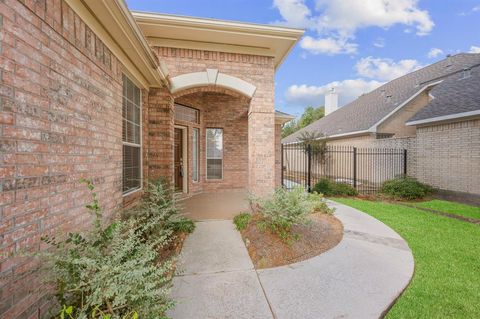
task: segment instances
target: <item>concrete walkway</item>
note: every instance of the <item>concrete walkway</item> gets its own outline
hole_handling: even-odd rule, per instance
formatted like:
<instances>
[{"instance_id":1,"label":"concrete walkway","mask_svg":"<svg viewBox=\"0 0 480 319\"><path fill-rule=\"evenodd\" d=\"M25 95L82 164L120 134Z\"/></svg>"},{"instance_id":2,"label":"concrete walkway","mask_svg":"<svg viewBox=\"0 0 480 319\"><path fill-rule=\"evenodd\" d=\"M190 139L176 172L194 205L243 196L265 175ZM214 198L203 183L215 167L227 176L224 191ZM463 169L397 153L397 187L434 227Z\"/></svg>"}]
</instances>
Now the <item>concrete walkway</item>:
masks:
<instances>
[{"instance_id":1,"label":"concrete walkway","mask_svg":"<svg viewBox=\"0 0 480 319\"><path fill-rule=\"evenodd\" d=\"M169 315L173 318L343 318L378 318L389 306L408 284L414 270L413 257L406 243L399 235L382 223L368 215L346 206L335 203L329 203L337 209L335 214L344 224L344 238L336 247L325 253L302 262L286 266L261 270L255 270L240 236L230 220L222 221L216 220L199 222L194 233L186 240L181 259L184 272L174 280L173 296L179 303Z\"/></svg>"}]
</instances>

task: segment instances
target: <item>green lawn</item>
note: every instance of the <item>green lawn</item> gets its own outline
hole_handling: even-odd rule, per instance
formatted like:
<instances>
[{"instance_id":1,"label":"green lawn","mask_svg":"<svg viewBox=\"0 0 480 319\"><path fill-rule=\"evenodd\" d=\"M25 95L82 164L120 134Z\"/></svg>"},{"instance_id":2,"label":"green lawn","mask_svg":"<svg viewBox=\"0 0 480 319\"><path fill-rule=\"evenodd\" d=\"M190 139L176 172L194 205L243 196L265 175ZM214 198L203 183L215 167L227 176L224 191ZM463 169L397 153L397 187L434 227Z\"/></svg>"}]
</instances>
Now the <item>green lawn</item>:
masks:
<instances>
[{"instance_id":1,"label":"green lawn","mask_svg":"<svg viewBox=\"0 0 480 319\"><path fill-rule=\"evenodd\" d=\"M380 220L398 232L408 243L413 252L415 263L415 273L412 282L388 314L386 318L480 318L480 227L470 223L436 215L416 209L383 202L376 202L353 199L340 198L334 200L361 210Z\"/></svg>"},{"instance_id":2,"label":"green lawn","mask_svg":"<svg viewBox=\"0 0 480 319\"><path fill-rule=\"evenodd\" d=\"M439 200L432 200L430 201L415 203L415 205L419 207L431 209L448 213L462 216L472 218L480 219L480 207L476 207L449 201Z\"/></svg>"}]
</instances>

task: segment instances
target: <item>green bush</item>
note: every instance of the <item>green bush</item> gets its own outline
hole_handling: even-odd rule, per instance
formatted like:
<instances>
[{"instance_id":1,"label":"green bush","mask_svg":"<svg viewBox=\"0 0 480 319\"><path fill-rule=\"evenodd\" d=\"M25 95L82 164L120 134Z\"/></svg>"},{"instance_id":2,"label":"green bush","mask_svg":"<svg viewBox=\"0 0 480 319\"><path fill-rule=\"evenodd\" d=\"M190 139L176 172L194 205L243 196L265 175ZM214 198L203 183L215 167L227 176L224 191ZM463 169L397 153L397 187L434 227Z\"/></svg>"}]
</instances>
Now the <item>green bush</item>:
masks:
<instances>
[{"instance_id":1,"label":"green bush","mask_svg":"<svg viewBox=\"0 0 480 319\"><path fill-rule=\"evenodd\" d=\"M426 184L421 183L414 178L408 177L399 177L394 179L386 181L382 184L380 191L383 194L394 198L410 200L419 199L423 198L430 194L434 191L432 187Z\"/></svg>"},{"instance_id":2,"label":"green bush","mask_svg":"<svg viewBox=\"0 0 480 319\"><path fill-rule=\"evenodd\" d=\"M156 184L147 190L147 199L140 206L143 210L136 209L137 215L133 215L104 226L102 212L91 182L85 181L92 194L93 202L85 207L93 214L93 228L85 233L69 233L66 240L57 241L55 237L46 237L42 239L51 245L51 249L39 254L45 260L46 281L55 286L57 299L62 308L59 313L60 318L125 318L129 319L142 318L165 318L166 311L175 305L170 296L175 259L160 260L160 250L171 243L176 227L191 231L191 225L186 219L178 217L170 197L165 197L165 188Z\"/></svg>"},{"instance_id":3,"label":"green bush","mask_svg":"<svg viewBox=\"0 0 480 319\"><path fill-rule=\"evenodd\" d=\"M257 207L262 218L259 224L261 228L268 228L279 236L283 240L287 242L296 237L291 231L293 226L306 223L309 215L315 212L332 212L325 203L321 195L316 193L312 194L307 193L302 187L297 187L289 191L283 188L278 188L271 197L260 199L254 198L250 199L255 203L254 207Z\"/></svg>"},{"instance_id":4,"label":"green bush","mask_svg":"<svg viewBox=\"0 0 480 319\"><path fill-rule=\"evenodd\" d=\"M237 215L236 215L233 220L237 230L240 231L246 229L251 219L251 214L247 213L242 213Z\"/></svg>"},{"instance_id":5,"label":"green bush","mask_svg":"<svg viewBox=\"0 0 480 319\"><path fill-rule=\"evenodd\" d=\"M332 181L329 179L322 179L314 186L313 191L320 193L326 196L357 196L358 192L355 188L348 184L344 183L339 183Z\"/></svg>"},{"instance_id":6,"label":"green bush","mask_svg":"<svg viewBox=\"0 0 480 319\"><path fill-rule=\"evenodd\" d=\"M140 204L124 212L123 215L124 219L132 219L136 221L134 226L142 233L145 238L152 238L152 236L160 236L166 232L174 233L177 232L183 232L192 233L195 227L194 223L190 220L182 216L175 204L173 195L169 189L161 180L152 182L148 182L143 199Z\"/></svg>"}]
</instances>

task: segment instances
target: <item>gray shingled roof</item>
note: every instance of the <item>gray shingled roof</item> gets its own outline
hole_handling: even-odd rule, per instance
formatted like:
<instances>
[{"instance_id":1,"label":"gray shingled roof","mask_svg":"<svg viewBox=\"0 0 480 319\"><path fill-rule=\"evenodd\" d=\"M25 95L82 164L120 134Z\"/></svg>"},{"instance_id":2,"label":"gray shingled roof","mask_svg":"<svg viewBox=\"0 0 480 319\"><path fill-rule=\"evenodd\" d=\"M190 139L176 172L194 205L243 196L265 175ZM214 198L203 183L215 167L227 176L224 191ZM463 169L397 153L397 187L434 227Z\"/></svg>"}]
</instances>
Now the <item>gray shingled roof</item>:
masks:
<instances>
[{"instance_id":1,"label":"gray shingled roof","mask_svg":"<svg viewBox=\"0 0 480 319\"><path fill-rule=\"evenodd\" d=\"M434 87L430 93L434 98L429 104L414 115L408 122L413 121L425 120L438 117L480 110L480 67L476 67L471 69L469 77L465 78L463 72L460 72L448 77L440 84Z\"/></svg>"},{"instance_id":2,"label":"gray shingled roof","mask_svg":"<svg viewBox=\"0 0 480 319\"><path fill-rule=\"evenodd\" d=\"M283 139L281 143L287 143L296 142L298 138L303 131L311 131L320 132L328 136L332 136L340 134L351 133L367 130L424 87L448 75L480 63L480 54L470 54L462 53L450 57L391 81L372 91L359 97L359 98L317 121Z\"/></svg>"}]
</instances>

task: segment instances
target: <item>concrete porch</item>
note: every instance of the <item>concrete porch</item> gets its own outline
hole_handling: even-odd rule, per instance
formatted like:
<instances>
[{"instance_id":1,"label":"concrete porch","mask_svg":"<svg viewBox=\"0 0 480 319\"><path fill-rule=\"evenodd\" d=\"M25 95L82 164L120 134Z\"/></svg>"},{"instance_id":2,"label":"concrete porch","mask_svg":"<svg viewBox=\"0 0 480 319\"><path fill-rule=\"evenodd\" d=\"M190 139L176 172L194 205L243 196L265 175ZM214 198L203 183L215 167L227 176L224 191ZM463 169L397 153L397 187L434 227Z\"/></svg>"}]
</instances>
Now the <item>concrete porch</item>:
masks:
<instances>
[{"instance_id":1,"label":"concrete porch","mask_svg":"<svg viewBox=\"0 0 480 319\"><path fill-rule=\"evenodd\" d=\"M231 220L236 215L242 212L250 211L249 204L247 198L247 193L243 191L234 191L230 192L212 192L197 194L177 201L177 205L185 216L195 221L212 220Z\"/></svg>"}]
</instances>

